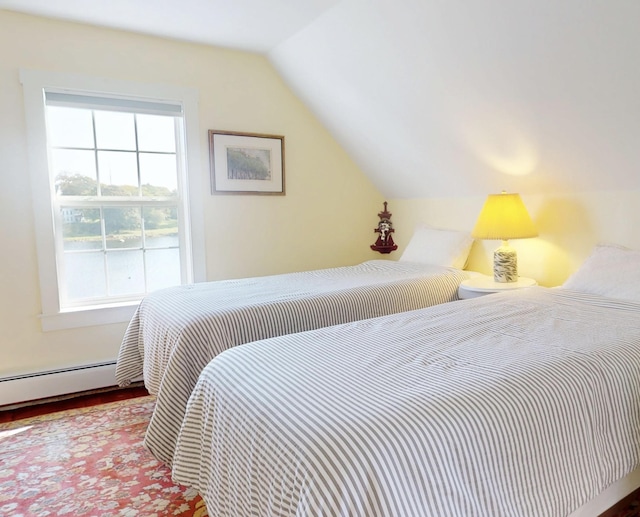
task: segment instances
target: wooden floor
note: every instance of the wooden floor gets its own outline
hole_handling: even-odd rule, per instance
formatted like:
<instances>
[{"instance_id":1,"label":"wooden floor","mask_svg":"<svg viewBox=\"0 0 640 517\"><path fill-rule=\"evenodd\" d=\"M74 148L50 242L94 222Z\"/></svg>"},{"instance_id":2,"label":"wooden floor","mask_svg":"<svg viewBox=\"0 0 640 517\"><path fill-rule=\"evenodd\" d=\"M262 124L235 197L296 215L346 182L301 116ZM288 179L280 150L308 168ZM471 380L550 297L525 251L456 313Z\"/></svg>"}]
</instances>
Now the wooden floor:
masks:
<instances>
[{"instance_id":1,"label":"wooden floor","mask_svg":"<svg viewBox=\"0 0 640 517\"><path fill-rule=\"evenodd\" d=\"M640 498L640 489L638 489L617 503L598 517L634 517L640 515L640 507L637 502Z\"/></svg>"},{"instance_id":2,"label":"wooden floor","mask_svg":"<svg viewBox=\"0 0 640 517\"><path fill-rule=\"evenodd\" d=\"M93 406L110 402L148 395L148 392L142 383L136 383L126 388L108 388L61 397L33 401L20 405L16 405L0 407L0 423L4 423L64 410Z\"/></svg>"}]
</instances>

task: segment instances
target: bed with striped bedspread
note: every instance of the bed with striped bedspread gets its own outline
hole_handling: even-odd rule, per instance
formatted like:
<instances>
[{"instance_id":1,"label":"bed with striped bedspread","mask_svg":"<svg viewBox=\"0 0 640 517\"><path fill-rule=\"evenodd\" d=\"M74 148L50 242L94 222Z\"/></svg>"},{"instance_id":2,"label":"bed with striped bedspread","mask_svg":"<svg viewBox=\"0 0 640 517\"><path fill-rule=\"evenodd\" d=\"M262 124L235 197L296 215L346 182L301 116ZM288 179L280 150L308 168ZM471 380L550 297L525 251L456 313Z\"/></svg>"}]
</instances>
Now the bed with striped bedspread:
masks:
<instances>
[{"instance_id":1,"label":"bed with striped bedspread","mask_svg":"<svg viewBox=\"0 0 640 517\"><path fill-rule=\"evenodd\" d=\"M176 441L188 399L200 373L210 360L228 348L255 340L434 305L458 299L457 287L469 274L457 269L406 262L371 260L358 265L297 273L204 283L165 289L149 295L143 299L129 325L120 348L116 368L116 380L123 387L142 374L147 389L157 396L155 409L145 436L145 444L158 460L171 464Z\"/></svg>"},{"instance_id":2,"label":"bed with striped bedspread","mask_svg":"<svg viewBox=\"0 0 640 517\"><path fill-rule=\"evenodd\" d=\"M251 343L222 353L204 369L189 401L174 460L173 479L193 487L204 497L209 513L218 517L422 517L429 516L544 517L567 516L610 484L638 467L640 456L640 305L563 290L535 287Z\"/></svg>"}]
</instances>

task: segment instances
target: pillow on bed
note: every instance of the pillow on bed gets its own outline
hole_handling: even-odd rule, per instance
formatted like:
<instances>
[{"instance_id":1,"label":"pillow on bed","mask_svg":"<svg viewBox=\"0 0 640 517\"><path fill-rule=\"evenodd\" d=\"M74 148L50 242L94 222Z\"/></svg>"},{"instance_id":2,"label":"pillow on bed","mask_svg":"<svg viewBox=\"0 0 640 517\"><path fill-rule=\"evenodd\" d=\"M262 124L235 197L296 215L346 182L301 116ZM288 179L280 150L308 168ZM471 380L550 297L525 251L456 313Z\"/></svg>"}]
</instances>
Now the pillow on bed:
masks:
<instances>
[{"instance_id":1,"label":"pillow on bed","mask_svg":"<svg viewBox=\"0 0 640 517\"><path fill-rule=\"evenodd\" d=\"M576 272L567 279L563 285L565 288L592 294L640 302L640 251L634 250L620 246L608 244L598 244Z\"/></svg>"},{"instance_id":2,"label":"pillow on bed","mask_svg":"<svg viewBox=\"0 0 640 517\"><path fill-rule=\"evenodd\" d=\"M438 229L418 224L410 241L399 260L409 262L414 262L463 269L466 264L473 240L469 232Z\"/></svg>"}]
</instances>

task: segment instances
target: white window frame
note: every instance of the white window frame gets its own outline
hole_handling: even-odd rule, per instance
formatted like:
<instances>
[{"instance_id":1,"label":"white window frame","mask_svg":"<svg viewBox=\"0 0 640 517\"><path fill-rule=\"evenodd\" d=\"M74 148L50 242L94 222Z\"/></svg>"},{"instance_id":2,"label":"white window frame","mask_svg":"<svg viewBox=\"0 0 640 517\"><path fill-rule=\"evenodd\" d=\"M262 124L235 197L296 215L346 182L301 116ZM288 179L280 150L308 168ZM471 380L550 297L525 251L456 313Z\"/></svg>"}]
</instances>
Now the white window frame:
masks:
<instances>
[{"instance_id":1,"label":"white window frame","mask_svg":"<svg viewBox=\"0 0 640 517\"><path fill-rule=\"evenodd\" d=\"M183 192L185 207L183 231L190 250L191 263L188 268L192 272L190 281L197 282L206 281L204 238L203 200L201 196L203 179L200 164L200 151L197 90L167 85L139 83L72 74L21 69L20 79L23 86L29 157L29 162L42 307L41 322L43 331L126 322L130 320L139 301L87 307L61 308L60 304L54 229L54 209L52 197L52 179L49 173L49 161L47 141L44 93L46 89L75 92L81 91L97 95L131 97L177 103L182 104L185 133L186 175Z\"/></svg>"}]
</instances>

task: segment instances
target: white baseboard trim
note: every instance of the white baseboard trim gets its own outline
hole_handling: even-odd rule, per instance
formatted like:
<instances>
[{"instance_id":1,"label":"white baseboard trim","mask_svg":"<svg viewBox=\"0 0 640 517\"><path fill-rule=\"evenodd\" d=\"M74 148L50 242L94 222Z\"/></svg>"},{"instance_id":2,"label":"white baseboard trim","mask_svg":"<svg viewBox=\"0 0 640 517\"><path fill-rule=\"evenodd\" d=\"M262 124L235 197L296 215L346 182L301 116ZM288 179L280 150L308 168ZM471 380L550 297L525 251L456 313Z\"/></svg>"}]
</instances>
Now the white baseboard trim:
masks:
<instances>
[{"instance_id":1,"label":"white baseboard trim","mask_svg":"<svg viewBox=\"0 0 640 517\"><path fill-rule=\"evenodd\" d=\"M76 367L72 368L41 372L5 378L0 378L0 406L20 403L33 400L70 394L90 390L109 387L118 385L115 379L115 361Z\"/></svg>"}]
</instances>

